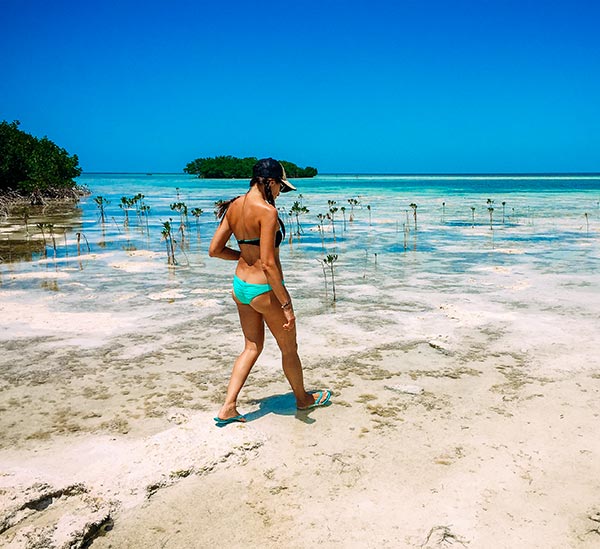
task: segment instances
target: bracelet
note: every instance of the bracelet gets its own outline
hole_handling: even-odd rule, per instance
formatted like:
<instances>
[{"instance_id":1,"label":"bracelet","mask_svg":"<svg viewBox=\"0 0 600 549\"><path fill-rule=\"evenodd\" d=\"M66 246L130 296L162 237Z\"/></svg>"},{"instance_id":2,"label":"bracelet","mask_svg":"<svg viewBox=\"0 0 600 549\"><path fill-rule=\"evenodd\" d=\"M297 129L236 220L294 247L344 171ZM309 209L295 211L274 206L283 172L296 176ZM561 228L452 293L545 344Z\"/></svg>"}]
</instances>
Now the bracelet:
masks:
<instances>
[{"instance_id":1,"label":"bracelet","mask_svg":"<svg viewBox=\"0 0 600 549\"><path fill-rule=\"evenodd\" d=\"M288 301L282 304L281 307L283 309L290 308L291 306L291 300L288 300Z\"/></svg>"}]
</instances>

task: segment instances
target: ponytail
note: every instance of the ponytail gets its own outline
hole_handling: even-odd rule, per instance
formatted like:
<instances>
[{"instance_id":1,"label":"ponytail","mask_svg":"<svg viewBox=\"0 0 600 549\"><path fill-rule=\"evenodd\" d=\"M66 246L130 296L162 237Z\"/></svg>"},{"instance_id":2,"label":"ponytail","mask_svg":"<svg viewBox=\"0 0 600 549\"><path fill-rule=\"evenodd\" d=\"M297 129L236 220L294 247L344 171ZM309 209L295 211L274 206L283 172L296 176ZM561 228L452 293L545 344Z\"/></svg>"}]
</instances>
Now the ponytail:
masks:
<instances>
[{"instance_id":1,"label":"ponytail","mask_svg":"<svg viewBox=\"0 0 600 549\"><path fill-rule=\"evenodd\" d=\"M275 205L275 201L271 191L270 185L267 181L264 185L265 194L267 202L273 206L276 207Z\"/></svg>"},{"instance_id":2,"label":"ponytail","mask_svg":"<svg viewBox=\"0 0 600 549\"><path fill-rule=\"evenodd\" d=\"M239 196L238 196L228 200L222 200L215 202L215 214L216 218L222 222L226 214L229 207Z\"/></svg>"}]
</instances>

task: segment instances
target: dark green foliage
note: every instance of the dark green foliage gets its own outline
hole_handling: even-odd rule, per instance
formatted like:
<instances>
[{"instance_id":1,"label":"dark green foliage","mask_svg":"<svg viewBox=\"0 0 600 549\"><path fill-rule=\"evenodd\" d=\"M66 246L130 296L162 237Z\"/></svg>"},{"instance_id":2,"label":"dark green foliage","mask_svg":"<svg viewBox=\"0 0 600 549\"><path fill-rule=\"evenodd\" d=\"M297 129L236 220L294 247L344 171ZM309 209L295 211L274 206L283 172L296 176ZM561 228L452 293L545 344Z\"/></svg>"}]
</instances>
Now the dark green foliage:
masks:
<instances>
[{"instance_id":1,"label":"dark green foliage","mask_svg":"<svg viewBox=\"0 0 600 549\"><path fill-rule=\"evenodd\" d=\"M0 194L12 191L22 195L60 196L69 191L75 190L77 186L74 179L81 174L77 155L69 155L65 149L61 148L51 141L47 137L37 138L18 129L19 121L10 122L2 121L0 125Z\"/></svg>"},{"instance_id":2,"label":"dark green foliage","mask_svg":"<svg viewBox=\"0 0 600 549\"><path fill-rule=\"evenodd\" d=\"M258 159L254 157L239 158L231 156L216 156L218 157L199 158L194 160L186 165L184 169L185 173L198 175L199 178L222 179L230 178L249 179L252 177L252 169ZM318 173L317 169L311 167L301 168L290 162L284 161L280 161L284 168L289 178L295 178L314 177Z\"/></svg>"},{"instance_id":3,"label":"dark green foliage","mask_svg":"<svg viewBox=\"0 0 600 549\"><path fill-rule=\"evenodd\" d=\"M307 178L314 177L318 174L318 170L316 168L308 166L305 168L299 168L296 164L286 161L280 161L286 172L287 178Z\"/></svg>"}]
</instances>

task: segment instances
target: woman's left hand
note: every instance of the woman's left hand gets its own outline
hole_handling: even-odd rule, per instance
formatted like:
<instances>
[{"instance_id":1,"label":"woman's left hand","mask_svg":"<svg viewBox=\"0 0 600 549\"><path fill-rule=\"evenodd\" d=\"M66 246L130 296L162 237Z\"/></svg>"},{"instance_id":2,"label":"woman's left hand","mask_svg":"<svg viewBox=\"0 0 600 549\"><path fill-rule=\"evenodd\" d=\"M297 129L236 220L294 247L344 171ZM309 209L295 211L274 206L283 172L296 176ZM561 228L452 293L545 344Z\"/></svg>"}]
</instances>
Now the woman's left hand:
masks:
<instances>
[{"instance_id":1,"label":"woman's left hand","mask_svg":"<svg viewBox=\"0 0 600 549\"><path fill-rule=\"evenodd\" d=\"M283 310L286 321L286 322L283 326L284 330L288 331L292 330L295 326L295 317L293 309L291 307L287 308L284 308Z\"/></svg>"}]
</instances>

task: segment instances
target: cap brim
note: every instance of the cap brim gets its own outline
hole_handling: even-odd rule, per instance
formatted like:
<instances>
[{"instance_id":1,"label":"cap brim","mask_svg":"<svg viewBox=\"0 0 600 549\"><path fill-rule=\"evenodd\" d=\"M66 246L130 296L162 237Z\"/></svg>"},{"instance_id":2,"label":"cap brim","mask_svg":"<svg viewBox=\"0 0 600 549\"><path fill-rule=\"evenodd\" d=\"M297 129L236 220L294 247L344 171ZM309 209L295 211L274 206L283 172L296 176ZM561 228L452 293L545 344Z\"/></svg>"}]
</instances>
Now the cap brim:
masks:
<instances>
[{"instance_id":1,"label":"cap brim","mask_svg":"<svg viewBox=\"0 0 600 549\"><path fill-rule=\"evenodd\" d=\"M281 192L283 193L297 190L295 186L290 183L287 179L282 179L280 180L281 184Z\"/></svg>"}]
</instances>

